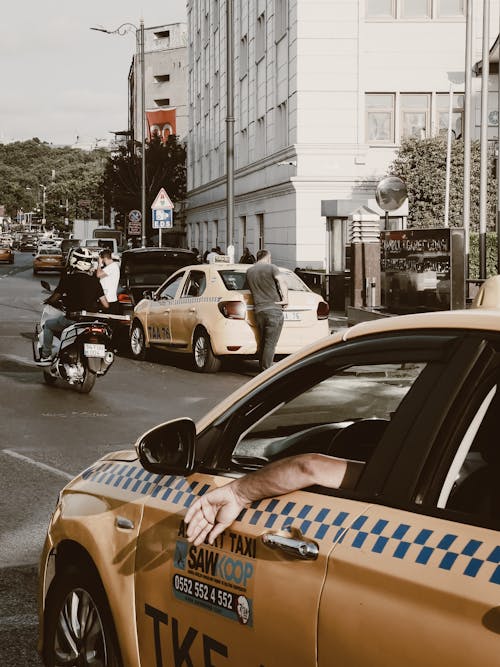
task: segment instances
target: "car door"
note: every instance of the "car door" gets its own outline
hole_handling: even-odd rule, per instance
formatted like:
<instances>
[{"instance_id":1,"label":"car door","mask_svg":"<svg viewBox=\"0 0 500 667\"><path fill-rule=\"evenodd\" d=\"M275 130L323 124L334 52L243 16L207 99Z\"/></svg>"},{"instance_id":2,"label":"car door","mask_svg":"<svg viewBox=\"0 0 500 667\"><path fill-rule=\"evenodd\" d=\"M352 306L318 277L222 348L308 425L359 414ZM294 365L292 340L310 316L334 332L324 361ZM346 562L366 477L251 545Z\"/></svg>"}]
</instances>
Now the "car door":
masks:
<instances>
[{"instance_id":1,"label":"car door","mask_svg":"<svg viewBox=\"0 0 500 667\"><path fill-rule=\"evenodd\" d=\"M183 285L178 304L171 312L171 327L172 343L179 347L188 347L191 342L194 329L199 320L199 312L202 301L202 296L205 291L207 284L205 271L197 269L189 271L186 280Z\"/></svg>"},{"instance_id":2,"label":"car door","mask_svg":"<svg viewBox=\"0 0 500 667\"><path fill-rule=\"evenodd\" d=\"M149 302L149 306L147 320L147 332L150 344L157 345L163 345L170 344L172 340L170 325L171 314L176 302L176 297L185 278L185 271L180 271L171 276L156 292L153 299Z\"/></svg>"},{"instance_id":3,"label":"car door","mask_svg":"<svg viewBox=\"0 0 500 667\"><path fill-rule=\"evenodd\" d=\"M183 515L193 500L212 486L218 486L276 459L307 452L329 453L334 440L347 428L359 423L364 433L332 450L334 454L366 461L366 472L370 471L372 450L386 449L377 459L378 475L384 479L397 452L391 449L395 434L404 433L405 420L414 419L441 369L434 361L429 365L421 350L403 357L380 355L380 340L366 346L357 343L340 345L340 354L319 354L274 377L231 409L198 437L198 454L204 462L202 470L189 477L169 476L163 477L145 503L136 556L136 617L142 664L167 665L184 663L199 666L217 665L316 666L318 609L330 553L345 532L367 513L375 495L374 483L361 479L357 488L334 492L329 489L314 488L256 502L212 545L191 546L185 538ZM437 350L425 351L430 357L443 354L444 344ZM392 370L399 375L380 382ZM401 374L401 362L412 363ZM394 344L387 340L387 349L392 350Z\"/></svg>"},{"instance_id":4,"label":"car door","mask_svg":"<svg viewBox=\"0 0 500 667\"><path fill-rule=\"evenodd\" d=\"M378 500L358 516L332 551L319 610L318 667L334 664L355 667L364 664L374 667L430 667L484 665L498 665L500 645L500 443L498 437L498 416L500 408L500 361L496 350L482 340L469 339L449 359L447 371L437 380L409 434Z\"/></svg>"}]
</instances>

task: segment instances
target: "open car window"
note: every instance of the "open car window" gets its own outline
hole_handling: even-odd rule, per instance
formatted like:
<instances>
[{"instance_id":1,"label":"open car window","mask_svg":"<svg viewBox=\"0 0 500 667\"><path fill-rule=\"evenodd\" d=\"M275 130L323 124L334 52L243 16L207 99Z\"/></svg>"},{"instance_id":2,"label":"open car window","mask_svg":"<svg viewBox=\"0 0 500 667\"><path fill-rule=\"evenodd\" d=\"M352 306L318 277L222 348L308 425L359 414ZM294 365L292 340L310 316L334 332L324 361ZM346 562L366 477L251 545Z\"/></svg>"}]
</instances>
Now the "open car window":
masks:
<instances>
[{"instance_id":1,"label":"open car window","mask_svg":"<svg viewBox=\"0 0 500 667\"><path fill-rule=\"evenodd\" d=\"M176 295L180 285L184 278L186 272L182 272L182 273L175 276L170 279L159 288L157 294L157 299L174 299Z\"/></svg>"}]
</instances>

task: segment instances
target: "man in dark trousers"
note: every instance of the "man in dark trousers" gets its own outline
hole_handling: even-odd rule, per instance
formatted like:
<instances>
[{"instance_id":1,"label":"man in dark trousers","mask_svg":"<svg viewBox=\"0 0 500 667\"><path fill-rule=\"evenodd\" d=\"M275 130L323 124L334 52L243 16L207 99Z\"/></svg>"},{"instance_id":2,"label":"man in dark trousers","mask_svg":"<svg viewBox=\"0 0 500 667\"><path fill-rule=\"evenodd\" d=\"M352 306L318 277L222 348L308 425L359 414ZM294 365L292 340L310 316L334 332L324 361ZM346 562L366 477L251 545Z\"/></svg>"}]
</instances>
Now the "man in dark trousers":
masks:
<instances>
[{"instance_id":1,"label":"man in dark trousers","mask_svg":"<svg viewBox=\"0 0 500 667\"><path fill-rule=\"evenodd\" d=\"M287 285L277 266L271 263L271 253L266 250L258 250L256 263L247 270L247 280L253 297L255 318L259 333L258 350L260 370L264 370L272 365L276 348L283 325L283 308L288 304L288 290Z\"/></svg>"}]
</instances>

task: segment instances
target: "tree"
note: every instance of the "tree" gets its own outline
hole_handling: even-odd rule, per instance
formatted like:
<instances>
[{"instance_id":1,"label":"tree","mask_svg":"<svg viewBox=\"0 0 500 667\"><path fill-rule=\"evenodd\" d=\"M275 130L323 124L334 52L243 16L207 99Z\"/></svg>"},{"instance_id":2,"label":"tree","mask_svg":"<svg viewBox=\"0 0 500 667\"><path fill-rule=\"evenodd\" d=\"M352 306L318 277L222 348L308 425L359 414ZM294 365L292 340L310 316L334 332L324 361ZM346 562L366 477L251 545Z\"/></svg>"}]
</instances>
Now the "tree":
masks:
<instances>
[{"instance_id":1,"label":"tree","mask_svg":"<svg viewBox=\"0 0 500 667\"><path fill-rule=\"evenodd\" d=\"M146 229L151 230L151 206L160 188L165 188L173 203L183 200L186 194L186 152L185 145L179 141L175 135L170 135L164 143L156 136L146 145ZM110 157L105 167L104 175L101 187L101 192L107 205L112 207L125 219L129 212L134 209L141 210L141 158L130 150L130 146L123 146Z\"/></svg>"},{"instance_id":2,"label":"tree","mask_svg":"<svg viewBox=\"0 0 500 667\"><path fill-rule=\"evenodd\" d=\"M423 140L412 138L403 141L389 170L390 174L398 176L405 182L408 192L409 211L408 222L410 227L427 227L442 226L444 222L446 160L447 145L446 137L442 136ZM450 226L463 226L463 168L464 144L462 140L454 140L452 143L450 180L449 219ZM476 140L471 147L471 230L477 231L479 226L480 143ZM496 198L496 186L494 158L490 154L488 164L487 225L489 231L495 230Z\"/></svg>"}]
</instances>

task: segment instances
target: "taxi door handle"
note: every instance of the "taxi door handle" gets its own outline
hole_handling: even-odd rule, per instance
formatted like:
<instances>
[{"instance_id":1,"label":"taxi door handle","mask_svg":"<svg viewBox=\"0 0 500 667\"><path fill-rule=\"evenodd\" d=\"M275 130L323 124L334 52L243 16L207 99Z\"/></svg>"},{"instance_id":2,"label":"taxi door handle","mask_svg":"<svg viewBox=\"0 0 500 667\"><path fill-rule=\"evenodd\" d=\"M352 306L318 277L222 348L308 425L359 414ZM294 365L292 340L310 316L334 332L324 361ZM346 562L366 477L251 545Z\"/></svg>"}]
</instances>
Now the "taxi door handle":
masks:
<instances>
[{"instance_id":1,"label":"taxi door handle","mask_svg":"<svg viewBox=\"0 0 500 667\"><path fill-rule=\"evenodd\" d=\"M132 530L134 527L134 522L129 519L126 518L121 516L117 516L115 520L115 527L127 530Z\"/></svg>"},{"instance_id":2,"label":"taxi door handle","mask_svg":"<svg viewBox=\"0 0 500 667\"><path fill-rule=\"evenodd\" d=\"M194 308L189 308L189 312L196 313L196 308L192 307Z\"/></svg>"},{"instance_id":3,"label":"taxi door handle","mask_svg":"<svg viewBox=\"0 0 500 667\"><path fill-rule=\"evenodd\" d=\"M319 552L318 546L314 543L281 536L276 534L266 534L262 536L262 540L265 545L271 548L275 548L283 550L288 554L297 558L308 560L313 560L317 559Z\"/></svg>"}]
</instances>

